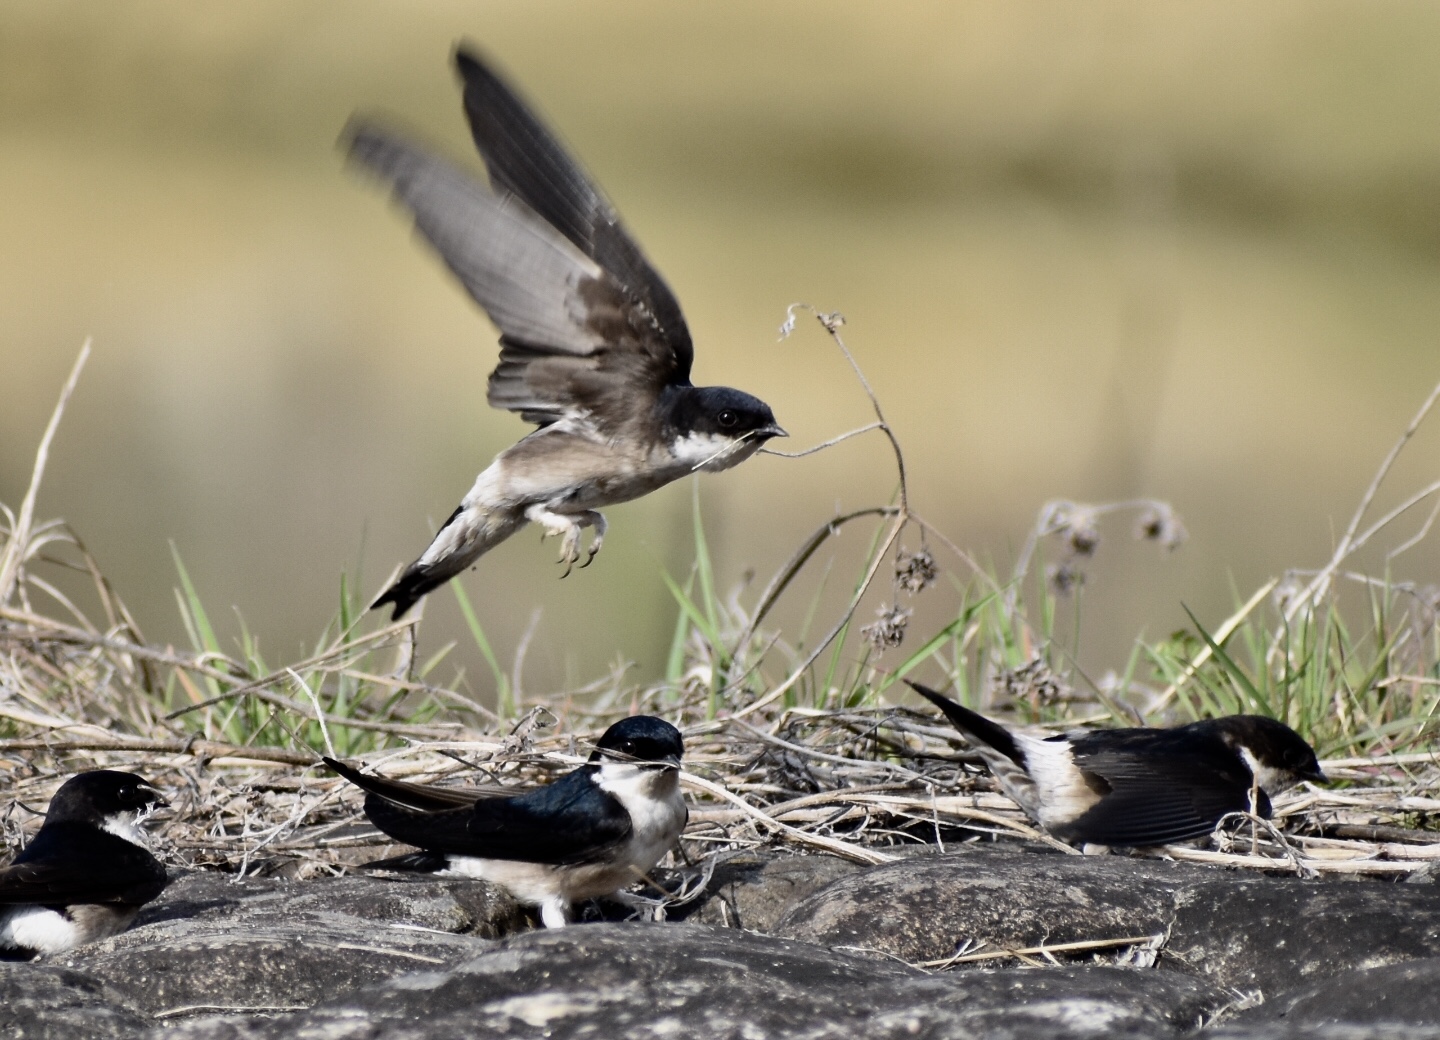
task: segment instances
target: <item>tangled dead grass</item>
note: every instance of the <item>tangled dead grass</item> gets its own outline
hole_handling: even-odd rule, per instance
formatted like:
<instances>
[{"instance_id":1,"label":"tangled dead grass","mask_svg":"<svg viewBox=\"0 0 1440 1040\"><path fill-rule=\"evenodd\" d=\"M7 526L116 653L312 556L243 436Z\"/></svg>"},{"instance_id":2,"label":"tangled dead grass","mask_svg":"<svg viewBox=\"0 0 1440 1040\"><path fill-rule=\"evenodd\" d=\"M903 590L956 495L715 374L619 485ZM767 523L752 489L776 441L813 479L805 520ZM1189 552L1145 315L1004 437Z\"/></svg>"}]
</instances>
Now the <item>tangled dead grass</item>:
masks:
<instances>
[{"instance_id":1,"label":"tangled dead grass","mask_svg":"<svg viewBox=\"0 0 1440 1040\"><path fill-rule=\"evenodd\" d=\"M35 523L34 507L53 433L85 358L82 353L37 454L32 484L18 514L4 508L0 563L0 827L12 849L38 826L43 807L62 779L82 769L117 768L138 771L170 792L172 804L152 821L161 852L176 866L305 878L337 873L386 853L389 841L363 821L360 793L319 766L319 750L355 758L394 777L510 791L546 781L584 760L592 738L614 719L637 711L662 715L682 727L687 746L685 781L694 811L678 859L693 883L735 850L775 847L879 864L904 855L908 847L982 841L1039 843L1074 853L1036 830L994 785L953 729L928 715L881 702L880 693L917 662L933 659L958 676L963 642L993 623L968 614L889 673L871 669L838 690L811 674L823 650L848 626L866 588L896 546L890 629L869 636L877 646L903 638L901 597L917 594L936 577L931 551L898 549L899 534L910 523L945 541L901 502L826 522L747 611L704 609L680 600L696 617L679 649L676 680L633 689L608 679L559 705L500 715L461 692L416 674L413 622L364 630L344 612L310 658L274 670L253 654L222 653L193 598L187 618L197 645L191 651L150 645L78 537L63 522ZM1169 847L1152 854L1237 868L1302 874L1429 877L1440 855L1431 820L1440 807L1440 764L1428 750L1333 756L1322 764L1339 788L1303 788L1276 799L1275 820L1235 819L1206 846ZM791 652L780 680L766 679L759 664L781 637L761 631L768 609L835 528L865 514L885 522L859 590L829 636L805 652ZM998 654L984 659L985 693L1082 718L1122 717L1115 690L1077 694L1029 655L1007 668ZM1258 595L1170 674L1168 688L1149 691L1151 707L1173 705L1187 683L1237 667L1220 646L1264 599ZM1093 553L1095 512L1064 503L1046 507L1025 556L1042 536L1060 535L1072 556ZM1034 655L1042 639L1024 619L1014 590L988 579L987 599ZM1179 540L1179 521L1153 503L1141 503L1143 537ZM1313 611L1340 570L1340 557L1303 591ZM1406 677L1401 670L1372 680L1393 685L1398 674L1433 698L1434 670ZM1391 746L1416 746L1421 730L1398 736L1396 726L1375 730ZM878 427L890 437L903 478L903 459L873 397ZM821 691L806 704L794 694L807 685ZM820 321L839 344L836 315ZM1434 699L1408 711L1432 714Z\"/></svg>"}]
</instances>

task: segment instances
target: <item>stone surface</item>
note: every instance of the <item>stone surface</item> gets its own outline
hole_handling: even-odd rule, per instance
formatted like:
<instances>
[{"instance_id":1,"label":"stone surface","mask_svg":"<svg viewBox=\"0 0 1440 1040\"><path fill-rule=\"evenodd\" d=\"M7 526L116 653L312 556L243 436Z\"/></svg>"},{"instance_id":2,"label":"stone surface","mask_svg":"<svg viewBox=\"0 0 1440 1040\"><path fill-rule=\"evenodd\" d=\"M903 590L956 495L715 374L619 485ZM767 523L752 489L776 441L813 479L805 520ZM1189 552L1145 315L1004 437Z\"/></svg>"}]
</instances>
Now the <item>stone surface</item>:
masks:
<instances>
[{"instance_id":1,"label":"stone surface","mask_svg":"<svg viewBox=\"0 0 1440 1040\"><path fill-rule=\"evenodd\" d=\"M515 905L489 885L461 879L406 879L348 878L301 882L267 880L238 882L220 875L190 875L173 885L128 932L53 959L51 963L74 968L110 986L132 1010L167 1017L222 1011L237 1013L294 1011L410 971L441 968L470 957L486 942L475 933L496 932L508 912L510 931L524 923Z\"/></svg>"},{"instance_id":2,"label":"stone surface","mask_svg":"<svg viewBox=\"0 0 1440 1040\"><path fill-rule=\"evenodd\" d=\"M1001 1027L1036 1040L1063 1040L1122 1035L1173 1037L1230 1001L1230 995L1202 980L1141 969L1091 968L929 974L897 963L858 958L738 930L697 925L595 924L558 931L528 933L509 940L449 970L407 975L323 1005L283 1022L260 1023L220 1036L278 1038L296 1035L394 1040L479 1035L566 1038L682 1037L693 1040L765 1037L828 1038L996 1035Z\"/></svg>"},{"instance_id":3,"label":"stone surface","mask_svg":"<svg viewBox=\"0 0 1440 1040\"><path fill-rule=\"evenodd\" d=\"M100 981L75 971L29 963L0 962L0 1035L12 1040L129 1040L143 1035L149 1025L149 1020L124 1008L119 994L109 989Z\"/></svg>"},{"instance_id":4,"label":"stone surface","mask_svg":"<svg viewBox=\"0 0 1440 1040\"><path fill-rule=\"evenodd\" d=\"M1262 1024L1247 1023L1220 1027L1196 1035L1203 1040L1440 1040L1440 1025L1408 1025L1392 1023L1364 1024L1349 1023L1324 1025L1274 1023Z\"/></svg>"},{"instance_id":5,"label":"stone surface","mask_svg":"<svg viewBox=\"0 0 1440 1040\"><path fill-rule=\"evenodd\" d=\"M1270 997L1347 970L1440 955L1440 889L1383 882L1317 882L1116 856L1092 857L1016 853L985 848L911 860L848 874L795 905L776 926L778 934L849 951L868 950L914 962L945 958L966 942L1002 949L1165 934L1158 966L1206 977L1221 985Z\"/></svg>"},{"instance_id":6,"label":"stone surface","mask_svg":"<svg viewBox=\"0 0 1440 1040\"><path fill-rule=\"evenodd\" d=\"M499 890L465 879L361 877L309 881L235 880L215 873L183 876L123 935L35 964L0 964L0 1036L115 1040L427 1040L480 1034L574 1040L773 1038L777 1040L1100 1040L1440 1040L1440 888L1371 882L1319 883L1122 857L1081 857L974 846L870 869L825 857L742 854L719 864L703 894L659 924L601 922L545 932ZM1126 966L1113 966L1114 951L1056 952L1060 965L972 962L934 973L903 961L940 960L962 943L993 949L1163 935L1159 949L1134 949ZM603 903L589 908L595 915L629 912Z\"/></svg>"},{"instance_id":7,"label":"stone surface","mask_svg":"<svg viewBox=\"0 0 1440 1040\"><path fill-rule=\"evenodd\" d=\"M292 920L298 916L339 915L496 939L528 926L529 917L502 889L486 883L458 877L384 875L318 879L309 881L247 878L239 881L234 876L210 872L191 872L176 879L159 899L143 908L130 933L171 920L277 919Z\"/></svg>"},{"instance_id":8,"label":"stone surface","mask_svg":"<svg viewBox=\"0 0 1440 1040\"><path fill-rule=\"evenodd\" d=\"M769 934L787 911L809 895L837 879L863 869L861 864L827 855L789 855L770 852L745 852L727 858L716 867L704 894L693 902L670 910L667 919L739 928Z\"/></svg>"},{"instance_id":9,"label":"stone surface","mask_svg":"<svg viewBox=\"0 0 1440 1040\"><path fill-rule=\"evenodd\" d=\"M1431 958L1349 971L1328 979L1323 984L1290 993L1258 1010L1255 1017L1279 1018L1290 1024L1307 1027L1330 1024L1361 1024L1386 1023L1435 1026L1440 1031L1440 959Z\"/></svg>"},{"instance_id":10,"label":"stone surface","mask_svg":"<svg viewBox=\"0 0 1440 1040\"><path fill-rule=\"evenodd\" d=\"M1270 878L1206 871L1209 875L1182 889L1171 933L1160 962L1161 966L1194 971L1222 984L1261 992L1268 998L1356 968L1373 967L1440 955L1440 888L1383 881L1309 882L1291 878Z\"/></svg>"}]
</instances>

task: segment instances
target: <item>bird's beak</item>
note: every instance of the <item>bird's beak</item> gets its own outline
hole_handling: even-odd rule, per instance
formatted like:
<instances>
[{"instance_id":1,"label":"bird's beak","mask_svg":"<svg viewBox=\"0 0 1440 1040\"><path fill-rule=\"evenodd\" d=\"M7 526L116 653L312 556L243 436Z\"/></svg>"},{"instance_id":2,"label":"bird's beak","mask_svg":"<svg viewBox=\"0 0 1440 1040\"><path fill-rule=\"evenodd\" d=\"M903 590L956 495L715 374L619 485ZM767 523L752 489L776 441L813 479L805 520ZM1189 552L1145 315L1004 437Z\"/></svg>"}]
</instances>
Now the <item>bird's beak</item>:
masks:
<instances>
[{"instance_id":1,"label":"bird's beak","mask_svg":"<svg viewBox=\"0 0 1440 1040\"><path fill-rule=\"evenodd\" d=\"M149 792L154 796L151 800L151 804L153 808L168 807L170 803L161 794L159 790L148 784L140 784L138 789Z\"/></svg>"},{"instance_id":2,"label":"bird's beak","mask_svg":"<svg viewBox=\"0 0 1440 1040\"><path fill-rule=\"evenodd\" d=\"M1329 779L1321 769L1317 768L1315 770L1304 775L1303 779L1316 783L1328 783Z\"/></svg>"},{"instance_id":3,"label":"bird's beak","mask_svg":"<svg viewBox=\"0 0 1440 1040\"><path fill-rule=\"evenodd\" d=\"M756 439L765 440L779 437L783 438L789 436L787 432L777 424L771 423L754 431L753 435Z\"/></svg>"}]
</instances>

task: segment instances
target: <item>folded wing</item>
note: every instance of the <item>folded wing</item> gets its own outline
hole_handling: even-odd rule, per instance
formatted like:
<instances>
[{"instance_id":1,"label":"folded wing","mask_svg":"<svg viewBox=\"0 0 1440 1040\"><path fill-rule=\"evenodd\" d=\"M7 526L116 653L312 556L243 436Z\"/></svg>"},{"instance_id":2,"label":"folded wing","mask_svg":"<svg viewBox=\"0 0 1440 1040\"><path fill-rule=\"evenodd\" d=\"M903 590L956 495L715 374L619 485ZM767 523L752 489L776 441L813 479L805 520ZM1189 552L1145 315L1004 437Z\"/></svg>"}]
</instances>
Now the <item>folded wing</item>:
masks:
<instances>
[{"instance_id":1,"label":"folded wing","mask_svg":"<svg viewBox=\"0 0 1440 1040\"><path fill-rule=\"evenodd\" d=\"M169 881L163 864L143 848L89 825L62 823L47 824L11 865L0 870L0 904L70 905L80 903L116 903L137 907L157 897Z\"/></svg>"},{"instance_id":2,"label":"folded wing","mask_svg":"<svg viewBox=\"0 0 1440 1040\"><path fill-rule=\"evenodd\" d=\"M394 839L430 851L481 858L515 860L558 865L581 863L597 859L626 840L631 835L631 820L622 806L593 783L594 767L582 767L547 786L517 797L473 799L469 805L425 804L410 792L398 792L375 782L378 778L348 769L341 773L367 791L365 813L378 828Z\"/></svg>"},{"instance_id":3,"label":"folded wing","mask_svg":"<svg viewBox=\"0 0 1440 1040\"><path fill-rule=\"evenodd\" d=\"M1083 742L1076 748L1075 761L1080 768L1101 778L1112 788L1096 805L1063 829L1079 839L1096 844L1143 847L1190 840L1210 834L1225 813L1245 811L1250 807L1250 777L1233 756L1222 748L1211 754L1177 754L1163 746L1150 751L1122 750L1084 751ZM1270 815L1270 802L1262 790L1257 808L1262 816Z\"/></svg>"}]
</instances>

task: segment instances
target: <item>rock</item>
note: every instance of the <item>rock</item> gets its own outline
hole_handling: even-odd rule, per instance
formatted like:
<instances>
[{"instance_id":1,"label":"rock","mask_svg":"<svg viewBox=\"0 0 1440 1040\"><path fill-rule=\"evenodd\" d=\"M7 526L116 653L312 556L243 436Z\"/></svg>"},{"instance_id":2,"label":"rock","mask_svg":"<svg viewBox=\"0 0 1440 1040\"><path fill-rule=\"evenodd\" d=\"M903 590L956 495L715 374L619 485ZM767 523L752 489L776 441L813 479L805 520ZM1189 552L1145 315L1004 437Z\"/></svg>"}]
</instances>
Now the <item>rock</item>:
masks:
<instances>
[{"instance_id":1,"label":"rock","mask_svg":"<svg viewBox=\"0 0 1440 1040\"><path fill-rule=\"evenodd\" d=\"M53 959L52 963L75 968L109 985L130 1009L167 1018L221 1011L238 1014L291 1012L404 973L442 968L473 956L484 941L475 934L515 928L524 921L514 903L491 886L463 879L419 878L415 879L343 878L300 883L269 880L237 882L222 875L192 875L181 880L145 912L133 930Z\"/></svg>"},{"instance_id":2,"label":"rock","mask_svg":"<svg viewBox=\"0 0 1440 1040\"><path fill-rule=\"evenodd\" d=\"M98 980L76 971L39 964L18 962L0 962L0 1034L13 1040L128 1040L142 1036L149 1027L149 1020L124 1008L120 995Z\"/></svg>"},{"instance_id":3,"label":"rock","mask_svg":"<svg viewBox=\"0 0 1440 1040\"><path fill-rule=\"evenodd\" d=\"M215 1038L267 1040L296 1035L394 1040L426 1040L465 1035L566 1038L684 1037L691 1040L767 1037L824 1039L845 1037L991 1037L1006 1029L1033 1040L1075 1040L1118 1035L1173 1037L1230 1000L1230 995L1198 979L1139 969L1089 968L929 974L900 964L855 957L733 929L694 925L594 924L517 936L453 968L405 975L277 1023L251 1023Z\"/></svg>"},{"instance_id":4,"label":"rock","mask_svg":"<svg viewBox=\"0 0 1440 1040\"><path fill-rule=\"evenodd\" d=\"M859 864L831 855L788 855L769 852L744 852L725 859L716 867L704 894L694 902L670 909L668 920L736 927L767 934L773 931L778 920L795 904L836 879L864 868ZM666 888L673 888L675 882L666 880Z\"/></svg>"},{"instance_id":5,"label":"rock","mask_svg":"<svg viewBox=\"0 0 1440 1040\"><path fill-rule=\"evenodd\" d=\"M1171 1037L1186 1033L1225 1007L1234 996L1199 979L1161 971L1101 966L1024 969L972 970L941 975L949 984L946 993L931 1003L878 1014L866 1023L864 1036L943 1040L969 1036L994 1040L1058 1037L1074 1038Z\"/></svg>"},{"instance_id":6,"label":"rock","mask_svg":"<svg viewBox=\"0 0 1440 1040\"><path fill-rule=\"evenodd\" d=\"M1269 1001L1286 992L1348 971L1440 955L1440 892L1432 886L1407 885L1384 881L1308 882L1293 878L1268 878L1204 870L1205 876L1182 889L1169 940L1161 957L1160 966L1196 972L1222 984L1244 990L1259 990Z\"/></svg>"},{"instance_id":7,"label":"rock","mask_svg":"<svg viewBox=\"0 0 1440 1040\"><path fill-rule=\"evenodd\" d=\"M867 950L912 962L939 961L952 955L961 945L983 943L987 949L1017 949L1063 943L1147 936L1164 933L1173 915L1177 888L1173 864L1144 860L1003 852L985 849L914 858L849 874L797 904L777 923L776 934L846 950Z\"/></svg>"},{"instance_id":8,"label":"rock","mask_svg":"<svg viewBox=\"0 0 1440 1040\"><path fill-rule=\"evenodd\" d=\"M1225 1026L1195 1034L1198 1040L1295 1040L1440 1040L1440 1026L1385 1024L1364 1025L1352 1023L1325 1025L1307 1025L1276 1023L1260 1024L1249 1023L1242 1025Z\"/></svg>"},{"instance_id":9,"label":"rock","mask_svg":"<svg viewBox=\"0 0 1440 1040\"><path fill-rule=\"evenodd\" d=\"M1177 1040L1440 1040L1440 888L1378 882L1320 883L1125 857L1077 857L974 846L869 869L825 857L742 854L720 864L699 900L673 908L667 924L596 922L553 931L528 930L528 917L504 893L484 883L455 878L354 877L303 882L193 874L179 878L128 932L39 964L0 964L0 1036L149 1040L423 1040L460 1035L580 1038L837 1040L858 1035L877 1040ZM931 973L915 962L946 959L964 942L970 952L1153 936L1163 939L1117 960L1115 950L1054 952L1065 964L1034 969L982 960ZM1231 1011L1252 995L1264 995L1261 1006ZM758 934L772 926L787 937Z\"/></svg>"},{"instance_id":10,"label":"rock","mask_svg":"<svg viewBox=\"0 0 1440 1040\"><path fill-rule=\"evenodd\" d=\"M1371 1024L1424 1025L1434 1027L1440 1032L1440 959L1429 958L1401 963L1349 971L1327 979L1323 984L1287 994L1281 999L1256 1010L1256 1017L1280 1018L1292 1025L1308 1027L1332 1024Z\"/></svg>"},{"instance_id":11,"label":"rock","mask_svg":"<svg viewBox=\"0 0 1440 1040\"><path fill-rule=\"evenodd\" d=\"M1397 885L1389 882L1316 882L1125 857L1042 856L980 848L938 856L919 857L846 875L793 907L776 926L777 934L849 951L868 951L916 962L947 958L961 943L980 942L1001 949L1166 934L1158 965L1269 998L1359 966L1372 966L1440 955L1440 892L1432 886Z\"/></svg>"},{"instance_id":12,"label":"rock","mask_svg":"<svg viewBox=\"0 0 1440 1040\"><path fill-rule=\"evenodd\" d=\"M202 918L217 922L237 915L248 920L271 918L291 921L297 916L340 915L494 939L528 927L530 918L504 890L484 882L458 877L388 875L329 878L300 882L276 879L237 878L213 872L191 872L174 881L159 899L142 909L131 932L165 921Z\"/></svg>"}]
</instances>

